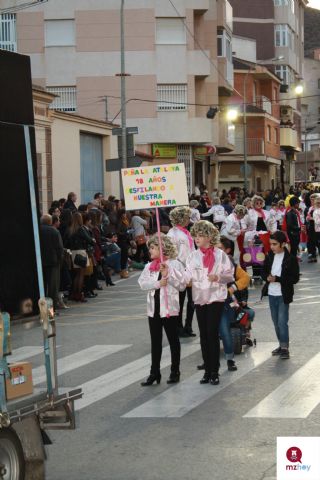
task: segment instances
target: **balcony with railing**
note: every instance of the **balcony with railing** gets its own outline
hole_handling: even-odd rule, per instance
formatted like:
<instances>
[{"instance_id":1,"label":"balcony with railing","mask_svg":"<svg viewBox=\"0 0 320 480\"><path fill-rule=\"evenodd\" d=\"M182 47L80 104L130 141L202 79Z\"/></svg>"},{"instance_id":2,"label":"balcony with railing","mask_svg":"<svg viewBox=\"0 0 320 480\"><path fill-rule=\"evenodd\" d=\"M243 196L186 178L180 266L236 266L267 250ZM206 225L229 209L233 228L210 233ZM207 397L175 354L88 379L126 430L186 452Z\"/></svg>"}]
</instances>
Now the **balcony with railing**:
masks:
<instances>
[{"instance_id":1,"label":"balcony with railing","mask_svg":"<svg viewBox=\"0 0 320 480\"><path fill-rule=\"evenodd\" d=\"M257 96L255 105L259 108L263 110L270 115L272 115L272 103L270 99L268 97L264 96Z\"/></svg>"},{"instance_id":2,"label":"balcony with railing","mask_svg":"<svg viewBox=\"0 0 320 480\"><path fill-rule=\"evenodd\" d=\"M246 143L247 141L247 155L250 156L260 156L265 154L265 143L264 139L260 138L247 138ZM243 155L244 153L244 143L242 139L237 138L236 141L235 145L234 150L232 153L236 155Z\"/></svg>"},{"instance_id":3,"label":"balcony with railing","mask_svg":"<svg viewBox=\"0 0 320 480\"><path fill-rule=\"evenodd\" d=\"M281 148L287 149L291 149L297 151L301 151L301 149L299 145L298 132L289 126L280 126L280 144Z\"/></svg>"}]
</instances>

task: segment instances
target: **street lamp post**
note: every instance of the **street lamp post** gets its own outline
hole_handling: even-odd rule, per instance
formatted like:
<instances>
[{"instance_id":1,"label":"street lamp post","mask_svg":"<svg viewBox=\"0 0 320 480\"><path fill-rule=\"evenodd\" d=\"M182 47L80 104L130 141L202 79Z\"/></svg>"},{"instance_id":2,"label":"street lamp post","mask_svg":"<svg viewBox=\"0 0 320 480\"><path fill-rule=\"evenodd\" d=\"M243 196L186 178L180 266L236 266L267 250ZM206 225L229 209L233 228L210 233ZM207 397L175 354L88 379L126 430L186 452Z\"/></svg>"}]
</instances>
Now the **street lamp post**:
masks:
<instances>
[{"instance_id":1,"label":"street lamp post","mask_svg":"<svg viewBox=\"0 0 320 480\"><path fill-rule=\"evenodd\" d=\"M121 0L120 20L121 28L121 118L122 136L122 168L127 168L127 144L126 121L126 84L125 61L125 38L124 15L124 0Z\"/></svg>"},{"instance_id":2,"label":"street lamp post","mask_svg":"<svg viewBox=\"0 0 320 480\"><path fill-rule=\"evenodd\" d=\"M246 105L247 99L247 81L250 70L249 70L245 76L244 82L243 93L243 143L244 165L244 189L246 193L247 191L248 184L247 159L247 103Z\"/></svg>"}]
</instances>

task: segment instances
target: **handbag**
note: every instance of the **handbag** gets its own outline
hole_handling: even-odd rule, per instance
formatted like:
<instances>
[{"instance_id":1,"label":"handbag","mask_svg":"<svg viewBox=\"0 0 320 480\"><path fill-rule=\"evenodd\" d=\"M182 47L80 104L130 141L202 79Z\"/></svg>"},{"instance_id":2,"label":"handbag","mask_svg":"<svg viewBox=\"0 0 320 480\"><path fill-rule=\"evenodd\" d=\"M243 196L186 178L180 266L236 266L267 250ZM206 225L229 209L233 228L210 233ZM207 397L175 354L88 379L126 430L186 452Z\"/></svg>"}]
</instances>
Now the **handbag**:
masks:
<instances>
[{"instance_id":1,"label":"handbag","mask_svg":"<svg viewBox=\"0 0 320 480\"><path fill-rule=\"evenodd\" d=\"M89 258L86 251L86 250L81 249L83 250L74 250L72 251L72 255L73 267L76 268L84 268L88 266L89 266Z\"/></svg>"},{"instance_id":2,"label":"handbag","mask_svg":"<svg viewBox=\"0 0 320 480\"><path fill-rule=\"evenodd\" d=\"M143 234L141 235L140 235L136 237L135 236L135 241L138 247L139 246L146 244L146 238L144 234Z\"/></svg>"}]
</instances>

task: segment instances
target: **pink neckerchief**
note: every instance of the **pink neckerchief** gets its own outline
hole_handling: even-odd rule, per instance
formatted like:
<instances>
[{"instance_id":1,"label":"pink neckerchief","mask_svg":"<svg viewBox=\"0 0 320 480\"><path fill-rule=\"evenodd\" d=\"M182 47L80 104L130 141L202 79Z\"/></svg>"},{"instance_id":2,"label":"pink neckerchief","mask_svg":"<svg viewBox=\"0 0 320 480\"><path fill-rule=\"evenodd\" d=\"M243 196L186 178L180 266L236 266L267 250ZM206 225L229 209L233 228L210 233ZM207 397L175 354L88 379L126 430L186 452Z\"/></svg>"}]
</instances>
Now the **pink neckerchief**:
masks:
<instances>
[{"instance_id":1,"label":"pink neckerchief","mask_svg":"<svg viewBox=\"0 0 320 480\"><path fill-rule=\"evenodd\" d=\"M207 248L200 248L200 251L204 254L203 259L203 265L205 268L209 268L208 269L209 274L212 270L215 262L215 256L214 247L211 247Z\"/></svg>"},{"instance_id":2,"label":"pink neckerchief","mask_svg":"<svg viewBox=\"0 0 320 480\"><path fill-rule=\"evenodd\" d=\"M265 220L266 217L265 214L264 210L261 208L254 208L254 209L258 214L259 216Z\"/></svg>"},{"instance_id":3,"label":"pink neckerchief","mask_svg":"<svg viewBox=\"0 0 320 480\"><path fill-rule=\"evenodd\" d=\"M151 272L159 272L160 270L161 263L162 263L160 258L155 258L151 263L149 268ZM167 259L167 257L163 257L163 261L166 261Z\"/></svg>"},{"instance_id":4,"label":"pink neckerchief","mask_svg":"<svg viewBox=\"0 0 320 480\"><path fill-rule=\"evenodd\" d=\"M190 249L192 249L193 245L193 239L189 231L185 228L179 225L176 225L176 228L183 232L188 238Z\"/></svg>"}]
</instances>

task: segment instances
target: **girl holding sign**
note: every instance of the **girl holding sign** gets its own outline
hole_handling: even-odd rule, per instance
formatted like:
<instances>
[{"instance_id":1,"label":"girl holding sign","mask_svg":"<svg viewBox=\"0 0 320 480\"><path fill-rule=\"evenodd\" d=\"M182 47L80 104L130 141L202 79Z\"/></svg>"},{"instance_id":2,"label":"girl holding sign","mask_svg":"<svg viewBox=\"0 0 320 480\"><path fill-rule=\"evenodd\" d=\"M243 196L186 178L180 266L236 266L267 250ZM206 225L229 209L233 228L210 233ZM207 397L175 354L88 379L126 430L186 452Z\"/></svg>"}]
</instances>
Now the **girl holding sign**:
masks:
<instances>
[{"instance_id":1,"label":"girl holding sign","mask_svg":"<svg viewBox=\"0 0 320 480\"><path fill-rule=\"evenodd\" d=\"M162 339L163 327L166 333L170 347L171 355L171 373L167 383L170 384L179 382L180 378L180 344L178 332L179 298L179 291L181 287L185 288L181 281L173 278L171 271L176 271L182 275L183 273L183 268L179 262L174 259L177 257L177 250L169 237L161 234L161 241L164 264L168 270L165 276L160 271L161 265L159 239L158 235L152 236L148 242L150 257L152 261L146 265L138 280L141 289L148 291L147 302L147 307L151 340L151 355L152 361L150 375L146 380L140 384L143 386L149 386L156 382L159 384L161 380L160 365L162 350Z\"/></svg>"},{"instance_id":2,"label":"girl holding sign","mask_svg":"<svg viewBox=\"0 0 320 480\"><path fill-rule=\"evenodd\" d=\"M164 277L170 274L175 278L185 284L192 282L192 295L195 306L200 333L200 340L205 370L204 376L200 381L201 385L211 383L213 386L219 384L220 350L219 328L225 300L227 297L227 284L233 282L234 278L233 273L234 269L226 253L215 246L219 243L219 231L210 222L202 220L194 224L191 230L191 234L194 239L198 249L191 253L186 262L186 270L182 275L178 272L174 270L171 271L166 265L162 266L161 270Z\"/></svg>"},{"instance_id":3,"label":"girl holding sign","mask_svg":"<svg viewBox=\"0 0 320 480\"><path fill-rule=\"evenodd\" d=\"M178 260L185 269L188 256L195 250L193 238L187 228L190 223L192 212L192 210L188 207L183 206L174 208L170 213L170 220L173 226L174 227L169 230L168 235L176 246L178 253ZM191 286L187 286L180 294L179 328L179 335L182 337L193 337L195 334L192 329L192 322L194 311L194 305L192 299L192 293ZM184 303L187 295L187 313L184 328L182 319Z\"/></svg>"}]
</instances>

